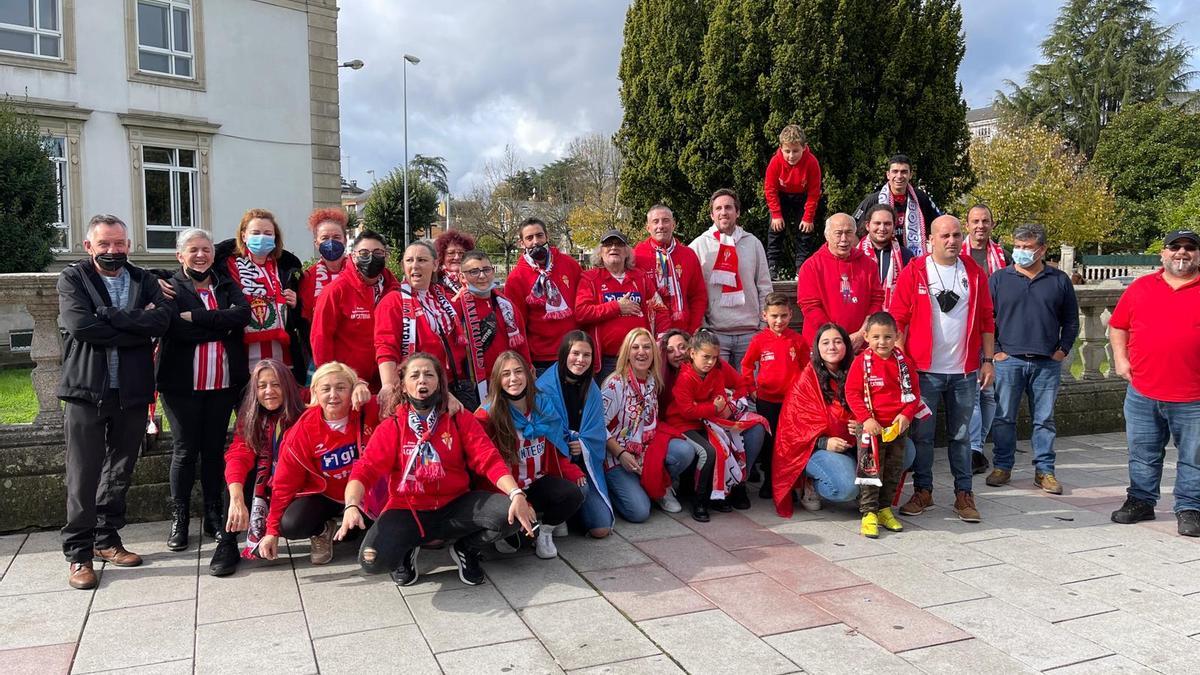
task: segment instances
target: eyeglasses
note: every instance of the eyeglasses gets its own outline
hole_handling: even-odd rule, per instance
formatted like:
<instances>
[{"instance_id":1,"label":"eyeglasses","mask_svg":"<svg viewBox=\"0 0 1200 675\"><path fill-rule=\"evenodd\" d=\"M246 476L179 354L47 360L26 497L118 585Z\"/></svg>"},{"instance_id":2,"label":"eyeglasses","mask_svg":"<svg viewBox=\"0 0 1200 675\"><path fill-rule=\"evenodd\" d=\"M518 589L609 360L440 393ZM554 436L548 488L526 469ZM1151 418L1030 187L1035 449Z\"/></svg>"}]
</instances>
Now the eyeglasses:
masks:
<instances>
[{"instance_id":1,"label":"eyeglasses","mask_svg":"<svg viewBox=\"0 0 1200 675\"><path fill-rule=\"evenodd\" d=\"M1187 252L1196 252L1198 249L1197 245L1193 244L1188 244L1172 243L1167 246L1167 250L1174 252L1181 250L1181 249Z\"/></svg>"},{"instance_id":2,"label":"eyeglasses","mask_svg":"<svg viewBox=\"0 0 1200 675\"><path fill-rule=\"evenodd\" d=\"M387 256L386 250L380 249L369 250L367 249L363 249L354 253L355 258L366 261L373 257L384 258Z\"/></svg>"},{"instance_id":3,"label":"eyeglasses","mask_svg":"<svg viewBox=\"0 0 1200 675\"><path fill-rule=\"evenodd\" d=\"M494 273L495 268L491 266L487 266L469 270L462 270L463 274L471 278L480 278Z\"/></svg>"}]
</instances>

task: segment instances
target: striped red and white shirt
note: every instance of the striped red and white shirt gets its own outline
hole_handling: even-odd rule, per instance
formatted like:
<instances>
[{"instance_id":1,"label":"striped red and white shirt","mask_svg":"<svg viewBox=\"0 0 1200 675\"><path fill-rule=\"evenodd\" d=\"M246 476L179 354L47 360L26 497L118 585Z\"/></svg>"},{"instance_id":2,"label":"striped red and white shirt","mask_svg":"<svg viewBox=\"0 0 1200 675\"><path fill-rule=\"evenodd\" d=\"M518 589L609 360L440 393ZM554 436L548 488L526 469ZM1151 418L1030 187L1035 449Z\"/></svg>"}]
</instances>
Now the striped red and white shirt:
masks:
<instances>
[{"instance_id":1,"label":"striped red and white shirt","mask_svg":"<svg viewBox=\"0 0 1200 675\"><path fill-rule=\"evenodd\" d=\"M517 431L519 441L518 458L515 477L520 487L526 488L536 480L546 474L545 460L546 446L545 437L539 437L531 441L525 438Z\"/></svg>"},{"instance_id":2,"label":"striped red and white shirt","mask_svg":"<svg viewBox=\"0 0 1200 675\"><path fill-rule=\"evenodd\" d=\"M228 387L230 383L229 364L225 348L221 341L213 341L197 345L194 352L193 372L194 376L194 390L199 391L207 391L223 389ZM211 310L219 309L215 296L211 290L196 289L206 309Z\"/></svg>"}]
</instances>

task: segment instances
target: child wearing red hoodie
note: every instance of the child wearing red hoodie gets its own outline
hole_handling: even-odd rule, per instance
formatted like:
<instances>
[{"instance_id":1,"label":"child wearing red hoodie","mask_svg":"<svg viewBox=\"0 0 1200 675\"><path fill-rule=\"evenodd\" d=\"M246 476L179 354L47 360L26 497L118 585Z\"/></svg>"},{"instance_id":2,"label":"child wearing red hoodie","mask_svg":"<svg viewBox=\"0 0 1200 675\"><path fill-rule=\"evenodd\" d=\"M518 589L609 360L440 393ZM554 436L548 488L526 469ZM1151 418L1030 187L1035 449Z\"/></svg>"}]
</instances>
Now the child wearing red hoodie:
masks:
<instances>
[{"instance_id":1,"label":"child wearing red hoodie","mask_svg":"<svg viewBox=\"0 0 1200 675\"><path fill-rule=\"evenodd\" d=\"M821 167L808 145L804 131L798 125L787 125L780 134L780 147L768 164L764 182L764 194L771 217L767 253L772 271L772 278L778 280L784 275L790 278L792 270L798 270L807 258L823 244L822 234L815 226L821 194ZM789 231L795 229L798 234L795 246L794 267L790 266L785 255Z\"/></svg>"},{"instance_id":2,"label":"child wearing red hoodie","mask_svg":"<svg viewBox=\"0 0 1200 675\"><path fill-rule=\"evenodd\" d=\"M879 508L884 499L889 504L899 485L904 467L903 459L908 428L921 406L919 382L914 364L896 347L897 327L895 320L886 312L876 312L866 320L866 340L869 348L858 355L847 372L845 390L847 403L856 421L862 424L862 434L859 440L858 476L855 482L860 485L859 506L862 517L860 532L868 538L878 538L878 526L897 532L904 529L889 507Z\"/></svg>"},{"instance_id":3,"label":"child wearing red hoodie","mask_svg":"<svg viewBox=\"0 0 1200 675\"><path fill-rule=\"evenodd\" d=\"M755 398L755 410L767 419L773 437L765 444L760 464L764 476L759 496L768 500L772 495L772 483L770 470L775 434L785 397L794 378L799 375L808 359L811 349L805 339L789 327L792 316L790 299L786 294L774 292L766 296L762 317L767 326L752 338L741 364L742 382L750 397Z\"/></svg>"}]
</instances>

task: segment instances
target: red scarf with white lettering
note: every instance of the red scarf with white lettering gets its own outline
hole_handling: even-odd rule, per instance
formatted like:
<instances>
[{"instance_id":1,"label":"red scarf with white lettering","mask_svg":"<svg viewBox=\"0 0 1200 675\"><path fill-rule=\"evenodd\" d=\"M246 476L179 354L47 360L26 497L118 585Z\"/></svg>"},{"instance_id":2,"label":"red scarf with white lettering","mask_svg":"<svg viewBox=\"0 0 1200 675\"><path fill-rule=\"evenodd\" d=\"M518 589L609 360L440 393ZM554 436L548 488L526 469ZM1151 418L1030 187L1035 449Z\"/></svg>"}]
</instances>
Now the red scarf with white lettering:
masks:
<instances>
[{"instance_id":1,"label":"red scarf with white lettering","mask_svg":"<svg viewBox=\"0 0 1200 675\"><path fill-rule=\"evenodd\" d=\"M891 244L890 254L891 260L886 277L880 280L885 294L883 309L886 311L890 305L891 296L903 262L901 248L897 240L893 237ZM860 250L875 263L876 269L878 269L878 251L868 237L864 237L859 246Z\"/></svg>"},{"instance_id":2,"label":"red scarf with white lettering","mask_svg":"<svg viewBox=\"0 0 1200 675\"><path fill-rule=\"evenodd\" d=\"M251 322L244 328L243 339L246 344L277 341L286 348L291 339L285 329L287 307L284 295L284 288L279 278L277 262L271 258L267 258L264 265L258 265L248 256L230 256L227 263L232 279L239 286L250 305Z\"/></svg>"},{"instance_id":3,"label":"red scarf with white lettering","mask_svg":"<svg viewBox=\"0 0 1200 675\"><path fill-rule=\"evenodd\" d=\"M719 305L725 307L740 306L745 304L745 295L739 273L738 258L736 243L743 231L739 226L732 235L723 234L714 226L709 230L719 243L719 250L709 279L722 287Z\"/></svg>"},{"instance_id":4,"label":"red scarf with white lettering","mask_svg":"<svg viewBox=\"0 0 1200 675\"><path fill-rule=\"evenodd\" d=\"M401 358L405 359L417 350L418 334L417 320L425 319L431 330L446 340L448 349L448 341L453 333L454 322L458 320L456 312L441 287L435 284L425 291L415 290L405 281L400 288L403 327L401 349ZM453 364L455 355L447 353L446 358ZM460 343L464 340L463 336L458 335Z\"/></svg>"}]
</instances>

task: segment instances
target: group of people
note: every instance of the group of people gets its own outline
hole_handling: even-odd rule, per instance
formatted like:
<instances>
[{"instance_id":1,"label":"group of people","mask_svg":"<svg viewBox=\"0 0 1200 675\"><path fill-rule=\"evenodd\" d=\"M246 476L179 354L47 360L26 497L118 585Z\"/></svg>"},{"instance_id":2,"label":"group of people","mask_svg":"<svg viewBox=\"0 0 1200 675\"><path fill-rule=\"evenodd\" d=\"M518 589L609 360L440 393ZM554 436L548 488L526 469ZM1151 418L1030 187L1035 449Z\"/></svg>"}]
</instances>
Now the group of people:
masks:
<instances>
[{"instance_id":1,"label":"group of people","mask_svg":"<svg viewBox=\"0 0 1200 675\"><path fill-rule=\"evenodd\" d=\"M1078 333L1078 308L1070 279L1045 261L1045 231L1033 224L1015 228L1011 255L992 239L992 212L983 204L969 209L966 228L911 185L911 161L900 155L890 160L886 183L852 216L840 212L824 220L824 245L799 245L797 298L775 292L763 243L739 225L739 196L725 188L710 197L712 226L687 245L676 238L674 215L662 204L647 211L645 240L634 245L617 229L603 234L588 270L552 244L545 223L529 217L518 230L521 258L500 287L493 263L467 234L454 230L402 250L400 279L388 269L389 242L368 229L351 237L343 211L318 208L308 221L318 259L307 268L287 249L272 213L256 208L245 213L232 240L217 242L201 228L179 232L176 269L148 271L128 262L129 228L115 215L95 216L87 228L86 259L64 269L58 284L66 345L60 396L65 403L68 501L63 543L72 588L94 588L93 558L126 567L143 562L120 542L126 497L150 405L159 392L174 438L168 549L188 549L193 487L199 472L203 533L217 540L210 573L231 575L242 560L277 558L280 538L310 539L313 564L329 562L336 542L355 540L363 570L389 573L402 586L417 582L419 552L445 548L466 584L482 584L481 553L530 547L542 559L557 556L554 538L574 531L603 539L620 520L644 522L654 506L707 522L717 513L751 508L751 481L783 517L830 502L858 502L863 536L904 527L894 512L907 469L913 473L913 495L897 512L915 517L931 506L935 411L944 406L957 516L978 523L972 485L989 431L995 446L988 486L1008 483L1014 464L1017 411L1025 395L1033 415L1035 482L1050 494L1063 492L1054 475L1054 406L1063 366ZM1182 534L1200 536L1200 475L1196 475L1196 377L1181 383L1152 354L1176 353L1185 367L1196 366L1177 334L1194 334L1198 235L1185 231L1166 238L1162 272L1134 283L1113 315L1114 368L1128 379L1132 486L1116 522L1153 518L1165 440L1173 434L1181 452L1175 502ZM774 240L792 230L811 240L820 199L820 171L798 128L788 127L766 177ZM791 329L794 307L802 314L802 332ZM226 447L228 420L236 412L233 441Z\"/></svg>"}]
</instances>

